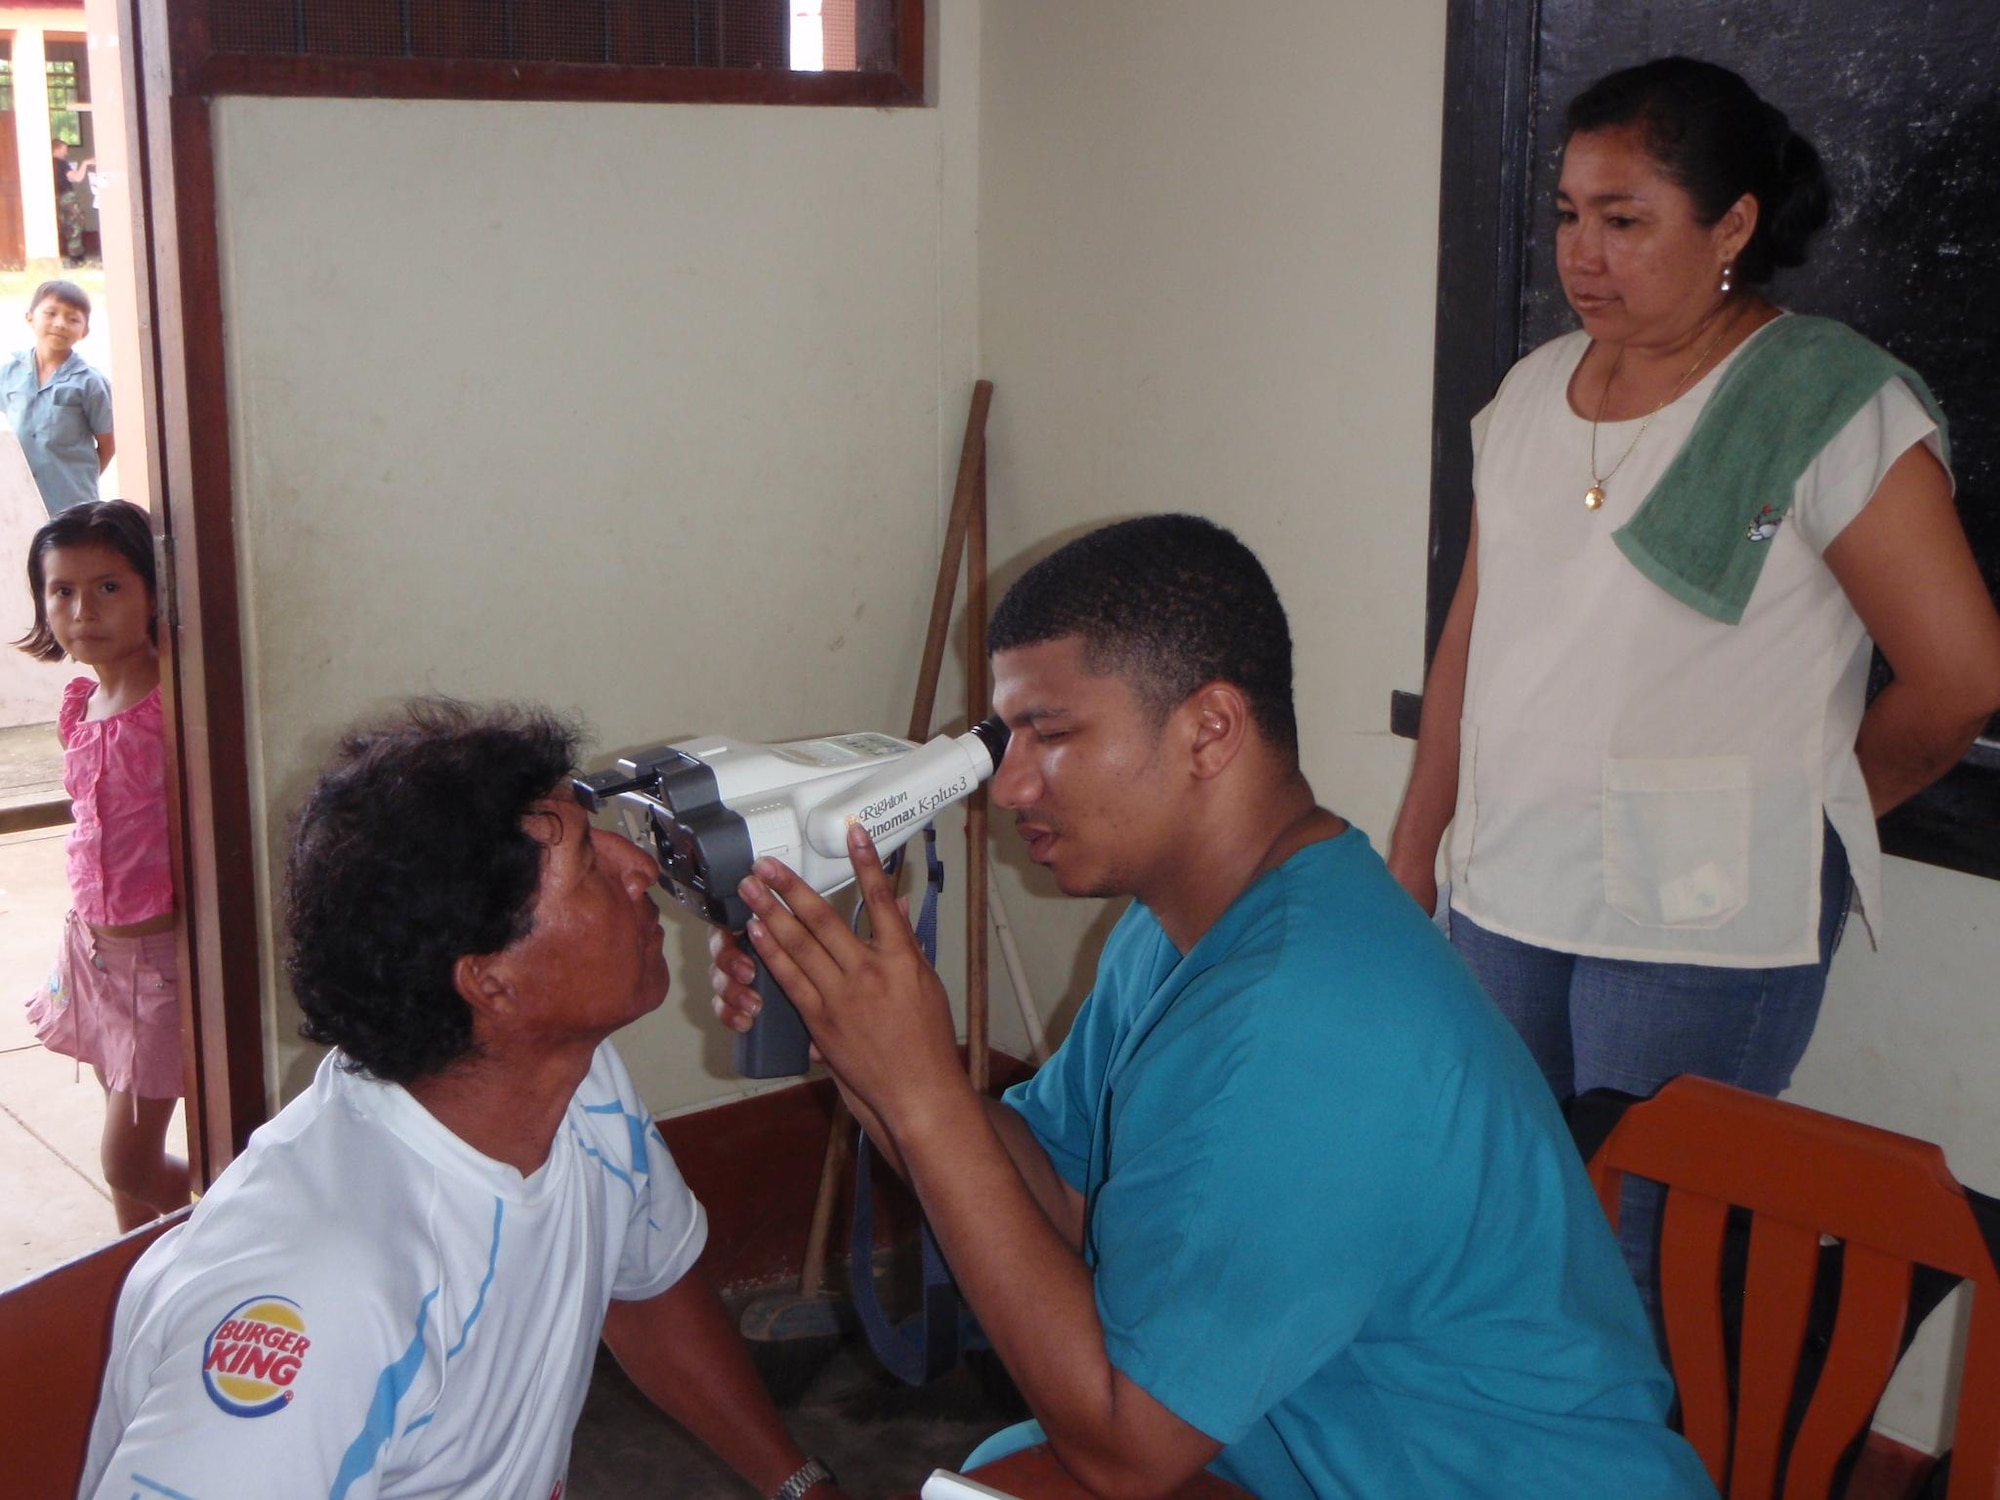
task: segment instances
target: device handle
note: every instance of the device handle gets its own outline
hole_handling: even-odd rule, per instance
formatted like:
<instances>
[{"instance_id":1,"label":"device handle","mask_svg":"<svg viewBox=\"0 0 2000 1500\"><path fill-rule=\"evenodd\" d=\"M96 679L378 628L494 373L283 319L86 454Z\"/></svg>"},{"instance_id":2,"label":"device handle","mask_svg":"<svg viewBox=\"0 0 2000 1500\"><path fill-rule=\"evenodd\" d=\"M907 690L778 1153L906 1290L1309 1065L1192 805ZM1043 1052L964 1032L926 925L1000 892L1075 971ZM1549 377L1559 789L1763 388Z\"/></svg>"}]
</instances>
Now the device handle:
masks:
<instances>
[{"instance_id":1,"label":"device handle","mask_svg":"<svg viewBox=\"0 0 2000 1500\"><path fill-rule=\"evenodd\" d=\"M740 1076L756 1079L798 1076L809 1070L810 1035L794 1005L740 932L737 939L755 964L754 988L764 1003L749 1031L735 1035L734 1066Z\"/></svg>"}]
</instances>

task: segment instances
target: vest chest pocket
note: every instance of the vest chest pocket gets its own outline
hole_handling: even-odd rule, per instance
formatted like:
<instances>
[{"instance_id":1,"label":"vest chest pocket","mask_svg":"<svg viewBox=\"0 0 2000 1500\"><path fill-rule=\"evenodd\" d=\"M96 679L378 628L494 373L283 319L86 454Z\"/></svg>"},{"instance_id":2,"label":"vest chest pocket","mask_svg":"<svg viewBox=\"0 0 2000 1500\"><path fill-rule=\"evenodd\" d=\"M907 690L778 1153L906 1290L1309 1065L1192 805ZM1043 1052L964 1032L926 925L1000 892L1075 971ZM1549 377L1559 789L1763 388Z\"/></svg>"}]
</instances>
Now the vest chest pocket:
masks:
<instances>
[{"instance_id":1,"label":"vest chest pocket","mask_svg":"<svg viewBox=\"0 0 2000 1500\"><path fill-rule=\"evenodd\" d=\"M1607 760L1603 768L1603 858L1606 901L1617 911L1639 925L1654 928L1708 929L1723 926L1747 903L1752 797L1750 760L1746 755L1689 759Z\"/></svg>"}]
</instances>

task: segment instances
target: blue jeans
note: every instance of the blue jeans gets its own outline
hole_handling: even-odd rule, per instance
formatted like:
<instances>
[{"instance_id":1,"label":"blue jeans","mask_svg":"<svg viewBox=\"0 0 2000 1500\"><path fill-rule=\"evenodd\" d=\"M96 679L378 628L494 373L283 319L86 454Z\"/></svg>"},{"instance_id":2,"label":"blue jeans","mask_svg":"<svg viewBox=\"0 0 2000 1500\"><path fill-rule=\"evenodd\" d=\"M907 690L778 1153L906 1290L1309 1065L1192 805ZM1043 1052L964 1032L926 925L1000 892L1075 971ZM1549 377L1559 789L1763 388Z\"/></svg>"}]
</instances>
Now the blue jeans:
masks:
<instances>
[{"instance_id":1,"label":"blue jeans","mask_svg":"<svg viewBox=\"0 0 2000 1500\"><path fill-rule=\"evenodd\" d=\"M1673 1076L1690 1072L1774 1097L1787 1087L1811 1037L1823 996L1830 962L1843 930L1849 903L1849 868L1843 845L1828 825L1822 866L1818 962L1761 969L1602 959L1547 949L1492 933L1455 910L1449 917L1450 941L1522 1037L1560 1102L1600 1086L1648 1097ZM1621 1205L1619 1239L1649 1315L1658 1327L1655 1267L1661 1188L1628 1180Z\"/></svg>"}]
</instances>

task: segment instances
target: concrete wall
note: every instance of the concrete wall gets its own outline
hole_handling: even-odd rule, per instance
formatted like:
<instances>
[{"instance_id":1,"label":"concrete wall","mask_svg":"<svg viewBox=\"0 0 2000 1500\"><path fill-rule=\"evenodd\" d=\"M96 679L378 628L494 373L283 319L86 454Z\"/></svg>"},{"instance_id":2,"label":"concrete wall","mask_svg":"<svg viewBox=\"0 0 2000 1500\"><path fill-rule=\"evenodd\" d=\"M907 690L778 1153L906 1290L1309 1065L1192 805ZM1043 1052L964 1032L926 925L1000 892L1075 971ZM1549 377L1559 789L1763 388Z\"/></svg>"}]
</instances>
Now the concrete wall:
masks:
<instances>
[{"instance_id":1,"label":"concrete wall","mask_svg":"<svg viewBox=\"0 0 2000 1500\"><path fill-rule=\"evenodd\" d=\"M542 700L587 717L605 750L708 732L767 739L906 724L975 356L971 170L977 75L946 40L935 109L874 110L546 105L227 99L215 110L220 236L256 804L265 822L259 892L269 896L285 818L341 726L412 692ZM701 931L675 921L673 995L622 1044L654 1108L668 1112L736 1092L725 1039L709 1018ZM270 1066L276 1095L301 1088L312 1062L279 998Z\"/></svg>"},{"instance_id":2,"label":"concrete wall","mask_svg":"<svg viewBox=\"0 0 2000 1500\"><path fill-rule=\"evenodd\" d=\"M1387 733L1390 691L1420 686L1429 462L1430 384L1444 47L1444 0L1391 5L1352 0L1270 0L1232 7L1139 0L1011 0L985 9L980 270L983 351L997 390L992 464L996 561L1009 577L1056 538L1107 517L1153 509L1198 510L1234 527L1268 564L1292 616L1302 748L1318 796L1378 837L1385 834L1407 766L1407 746ZM1103 934L1114 914L1060 900L1038 870L1024 874L1003 823L1000 842L1014 871L1001 884L1021 925L1037 991L1073 1007L1095 950L1075 952L1078 933Z\"/></svg>"},{"instance_id":3,"label":"concrete wall","mask_svg":"<svg viewBox=\"0 0 2000 1500\"><path fill-rule=\"evenodd\" d=\"M0 7L0 27L12 28L11 72L14 88L16 147L21 188L24 249L31 265L58 266L61 254L52 171L51 132L46 75L45 29L81 29L83 14L28 8Z\"/></svg>"},{"instance_id":4,"label":"concrete wall","mask_svg":"<svg viewBox=\"0 0 2000 1500\"><path fill-rule=\"evenodd\" d=\"M66 682L89 671L70 661L38 662L10 646L34 628L34 597L25 584L29 548L36 531L50 518L19 442L10 425L0 418L0 729L26 725L53 725Z\"/></svg>"}]
</instances>

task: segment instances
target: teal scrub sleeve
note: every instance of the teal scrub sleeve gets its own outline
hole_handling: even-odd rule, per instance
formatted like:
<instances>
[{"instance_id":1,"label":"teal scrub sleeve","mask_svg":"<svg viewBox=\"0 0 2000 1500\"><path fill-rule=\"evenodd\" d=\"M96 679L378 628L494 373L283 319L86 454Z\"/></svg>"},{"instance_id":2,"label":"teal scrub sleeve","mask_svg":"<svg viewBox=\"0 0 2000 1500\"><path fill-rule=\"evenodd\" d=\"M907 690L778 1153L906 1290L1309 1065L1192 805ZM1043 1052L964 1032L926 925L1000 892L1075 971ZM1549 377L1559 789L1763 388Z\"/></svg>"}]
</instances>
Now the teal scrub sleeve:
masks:
<instances>
[{"instance_id":1,"label":"teal scrub sleeve","mask_svg":"<svg viewBox=\"0 0 2000 1500\"><path fill-rule=\"evenodd\" d=\"M1034 1076L1008 1090L1002 1099L1023 1117L1060 1176L1072 1188L1088 1197L1093 1139L1100 1126L1101 1102L1118 1040L1124 1033L1135 1005L1150 989L1150 981L1179 960L1152 917L1137 903L1129 907L1107 940L1098 969L1098 985L1084 1001L1064 1042ZM1146 980L1137 989L1120 978L1135 974Z\"/></svg>"}]
</instances>

